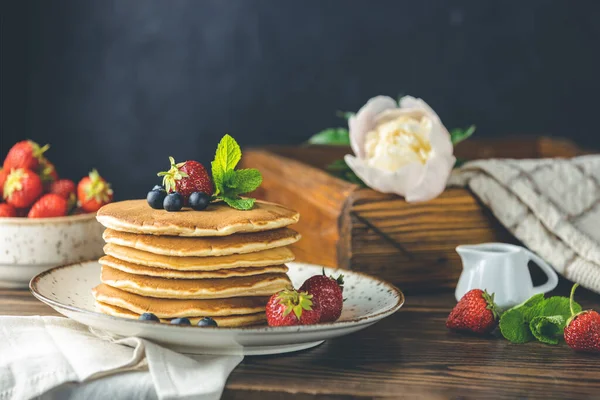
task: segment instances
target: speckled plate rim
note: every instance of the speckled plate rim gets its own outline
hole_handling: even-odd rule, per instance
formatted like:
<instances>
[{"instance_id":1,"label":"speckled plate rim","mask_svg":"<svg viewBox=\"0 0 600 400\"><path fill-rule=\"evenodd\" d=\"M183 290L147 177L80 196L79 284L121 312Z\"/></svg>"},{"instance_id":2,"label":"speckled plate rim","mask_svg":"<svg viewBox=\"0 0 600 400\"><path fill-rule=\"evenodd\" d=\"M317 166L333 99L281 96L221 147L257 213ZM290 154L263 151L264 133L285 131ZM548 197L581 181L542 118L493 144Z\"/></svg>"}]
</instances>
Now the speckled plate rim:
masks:
<instances>
[{"instance_id":1,"label":"speckled plate rim","mask_svg":"<svg viewBox=\"0 0 600 400\"><path fill-rule=\"evenodd\" d=\"M301 263L304 265L321 269L322 267L328 274L338 272L355 274L374 281L379 285L385 286L396 299L396 303L384 310L373 314L359 317L348 320L308 325L273 327L268 326L232 328L206 327L199 329L194 326L159 324L152 322L113 316L69 305L50 299L39 292L37 285L40 280L47 275L58 270L97 261L84 261L51 268L38 274L32 278L29 284L30 292L40 301L52 307L85 314L114 321L119 321L136 324L152 324L155 329L164 329L168 331L175 329L192 329L199 332L214 331L224 331L233 333L266 332L273 334L284 334L301 331L310 332L328 331L372 324L395 313L403 306L405 299L403 292L395 286L383 280L361 272L321 266L314 264Z\"/></svg>"},{"instance_id":2,"label":"speckled plate rim","mask_svg":"<svg viewBox=\"0 0 600 400\"><path fill-rule=\"evenodd\" d=\"M64 216L58 217L38 218L16 217L8 217L0 218L0 225L4 224L17 225L41 225L50 223L52 224L74 222L91 220L92 219L96 220L96 213L95 212L91 213L87 213L75 215Z\"/></svg>"}]
</instances>

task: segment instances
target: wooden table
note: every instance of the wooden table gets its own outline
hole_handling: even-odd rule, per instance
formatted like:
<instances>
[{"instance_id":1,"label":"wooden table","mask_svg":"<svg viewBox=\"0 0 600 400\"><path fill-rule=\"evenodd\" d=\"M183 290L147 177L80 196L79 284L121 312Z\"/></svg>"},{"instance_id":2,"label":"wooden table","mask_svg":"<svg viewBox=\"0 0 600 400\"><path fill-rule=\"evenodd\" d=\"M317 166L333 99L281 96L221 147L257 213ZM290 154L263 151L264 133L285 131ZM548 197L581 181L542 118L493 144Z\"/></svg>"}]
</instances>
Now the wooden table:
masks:
<instances>
[{"instance_id":1,"label":"wooden table","mask_svg":"<svg viewBox=\"0 0 600 400\"><path fill-rule=\"evenodd\" d=\"M327 342L316 348L288 355L247 357L230 376L223 398L251 400L266 399L308 399L317 396L321 399L350 399L443 398L480 399L484 398L583 399L600 398L600 355L577 354L564 345L552 346L535 343L514 345L499 337L492 336L483 338L448 332L443 324L455 301L451 292L428 295L408 295L406 305L398 313L363 331ZM59 315L51 309L33 298L26 290L0 290L0 315ZM600 311L600 296L580 289L577 297L585 308L593 307ZM566 295L570 288L569 282L562 282L554 294Z\"/></svg>"}]
</instances>

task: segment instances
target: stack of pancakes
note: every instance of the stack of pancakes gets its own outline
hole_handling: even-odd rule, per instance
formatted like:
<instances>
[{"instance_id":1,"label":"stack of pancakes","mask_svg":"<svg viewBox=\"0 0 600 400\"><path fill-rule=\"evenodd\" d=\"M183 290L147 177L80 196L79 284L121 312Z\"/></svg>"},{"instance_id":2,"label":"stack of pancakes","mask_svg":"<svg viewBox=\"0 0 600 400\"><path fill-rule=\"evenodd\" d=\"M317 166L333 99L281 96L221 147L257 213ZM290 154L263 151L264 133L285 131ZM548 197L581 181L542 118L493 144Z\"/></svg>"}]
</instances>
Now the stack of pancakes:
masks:
<instances>
[{"instance_id":1,"label":"stack of pancakes","mask_svg":"<svg viewBox=\"0 0 600 400\"><path fill-rule=\"evenodd\" d=\"M178 213L152 209L145 200L132 200L109 204L98 210L97 220L107 228L103 236L106 243L104 250L106 255L99 260L102 267L101 284L93 289L97 308L106 314L134 318L145 312L153 313L164 322L177 318L188 317L193 324L204 317L212 317L221 327L233 327L257 324L265 321L265 305L272 294L291 287L285 263L293 260L294 256L287 246L299 240L300 234L286 227L298 221L299 213L276 204L257 201L253 209L246 211L235 210L223 203L212 204L204 211L183 210Z\"/></svg>"}]
</instances>

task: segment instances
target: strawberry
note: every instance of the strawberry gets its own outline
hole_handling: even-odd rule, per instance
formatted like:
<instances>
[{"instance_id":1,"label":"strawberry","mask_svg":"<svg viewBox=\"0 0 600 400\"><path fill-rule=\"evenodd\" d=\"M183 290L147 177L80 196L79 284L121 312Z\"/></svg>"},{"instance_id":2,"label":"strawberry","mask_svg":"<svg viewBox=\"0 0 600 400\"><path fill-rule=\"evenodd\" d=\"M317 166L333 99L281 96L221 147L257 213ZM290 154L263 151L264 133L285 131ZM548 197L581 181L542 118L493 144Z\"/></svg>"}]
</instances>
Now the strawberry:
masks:
<instances>
[{"instance_id":1,"label":"strawberry","mask_svg":"<svg viewBox=\"0 0 600 400\"><path fill-rule=\"evenodd\" d=\"M59 179L56 169L53 163L51 163L46 157L41 157L39 166L37 170L39 175L41 179L44 184L48 184L48 187L50 183Z\"/></svg>"},{"instance_id":2,"label":"strawberry","mask_svg":"<svg viewBox=\"0 0 600 400\"><path fill-rule=\"evenodd\" d=\"M313 296L313 303L321 309L321 315L320 322L332 322L337 320L341 314L343 306L343 297L342 290L344 282L341 274L336 280L332 277L327 277L323 269L323 274L314 276L306 280L300 288L299 291L307 292Z\"/></svg>"},{"instance_id":3,"label":"strawberry","mask_svg":"<svg viewBox=\"0 0 600 400\"><path fill-rule=\"evenodd\" d=\"M37 202L34 203L28 214L28 218L44 218L65 216L67 214L68 206L68 200L59 195L55 194L46 194L40 198Z\"/></svg>"},{"instance_id":4,"label":"strawberry","mask_svg":"<svg viewBox=\"0 0 600 400\"><path fill-rule=\"evenodd\" d=\"M41 147L36 143L30 140L26 140L17 143L10 149L4 161L3 167L8 170L21 168L28 169L35 171L39 168L40 161L43 157L43 153L49 149L49 144Z\"/></svg>"},{"instance_id":5,"label":"strawberry","mask_svg":"<svg viewBox=\"0 0 600 400\"><path fill-rule=\"evenodd\" d=\"M0 201L2 201L3 197L3 190L4 184L10 171L7 169L3 168L1 169L0 170Z\"/></svg>"},{"instance_id":6,"label":"strawberry","mask_svg":"<svg viewBox=\"0 0 600 400\"><path fill-rule=\"evenodd\" d=\"M95 212L102 207L102 206L111 202L113 198L113 192L109 183L108 183L101 177L96 169L95 169L90 172L88 177L84 177L79 183L77 187L77 195L81 208L87 212Z\"/></svg>"},{"instance_id":7,"label":"strawberry","mask_svg":"<svg viewBox=\"0 0 600 400\"><path fill-rule=\"evenodd\" d=\"M17 169L13 169L8 176L4 185L3 196L6 202L17 208L25 208L31 206L42 193L43 189L41 179L32 171L28 169L19 168Z\"/></svg>"},{"instance_id":8,"label":"strawberry","mask_svg":"<svg viewBox=\"0 0 600 400\"><path fill-rule=\"evenodd\" d=\"M1 203L0 206L0 217L15 217L17 216L16 209L12 206L9 204L5 203Z\"/></svg>"},{"instance_id":9,"label":"strawberry","mask_svg":"<svg viewBox=\"0 0 600 400\"><path fill-rule=\"evenodd\" d=\"M572 289L570 298L571 306L571 316L567 322L564 331L564 338L568 346L577 351L596 353L600 353L600 314L593 310L587 310L575 313L573 308L574 294L578 284L575 284Z\"/></svg>"},{"instance_id":10,"label":"strawberry","mask_svg":"<svg viewBox=\"0 0 600 400\"><path fill-rule=\"evenodd\" d=\"M313 308L312 296L305 292L298 292L294 290L285 290L273 295L269 300L266 307L266 315L269 326L282 326L305 325L315 324L319 322L321 315L321 311L315 304Z\"/></svg>"},{"instance_id":11,"label":"strawberry","mask_svg":"<svg viewBox=\"0 0 600 400\"><path fill-rule=\"evenodd\" d=\"M206 170L202 164L196 161L187 161L176 164L173 157L169 157L171 168L167 171L159 172L157 176L163 176L163 185L168 193L177 191L183 196L186 203L192 193L197 192L202 192L210 196L214 193L213 184Z\"/></svg>"},{"instance_id":12,"label":"strawberry","mask_svg":"<svg viewBox=\"0 0 600 400\"><path fill-rule=\"evenodd\" d=\"M76 191L76 187L75 183L71 180L66 179L62 179L51 183L49 190L50 194L51 193L57 194L66 199L70 199L71 195L75 195Z\"/></svg>"},{"instance_id":13,"label":"strawberry","mask_svg":"<svg viewBox=\"0 0 600 400\"><path fill-rule=\"evenodd\" d=\"M482 334L489 333L493 331L497 324L499 316L498 309L493 300L494 294L490 295L485 291L478 289L473 289L465 294L451 312L446 323L446 327L453 330L471 332Z\"/></svg>"}]
</instances>

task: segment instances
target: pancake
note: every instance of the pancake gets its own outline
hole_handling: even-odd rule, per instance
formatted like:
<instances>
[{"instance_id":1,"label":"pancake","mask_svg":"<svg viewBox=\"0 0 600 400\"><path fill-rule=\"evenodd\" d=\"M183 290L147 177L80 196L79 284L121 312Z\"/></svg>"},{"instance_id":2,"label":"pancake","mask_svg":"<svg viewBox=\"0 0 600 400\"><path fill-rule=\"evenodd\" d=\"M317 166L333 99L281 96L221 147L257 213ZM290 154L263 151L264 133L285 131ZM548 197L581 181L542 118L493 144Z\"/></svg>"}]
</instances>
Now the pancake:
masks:
<instances>
[{"instance_id":1,"label":"pancake","mask_svg":"<svg viewBox=\"0 0 600 400\"><path fill-rule=\"evenodd\" d=\"M132 293L155 298L182 299L221 299L235 297L262 296L270 296L275 293L292 287L291 282L285 273L269 274L221 279L170 279L132 274L102 265L101 281L110 286Z\"/></svg>"},{"instance_id":2,"label":"pancake","mask_svg":"<svg viewBox=\"0 0 600 400\"><path fill-rule=\"evenodd\" d=\"M144 266L175 270L180 271L210 271L228 269L232 269L242 267L262 267L285 264L294 260L294 256L291 250L285 247L264 250L252 253L210 257L181 257L160 255L147 252L133 248L112 244L106 244L104 247L104 253L117 259Z\"/></svg>"},{"instance_id":3,"label":"pancake","mask_svg":"<svg viewBox=\"0 0 600 400\"><path fill-rule=\"evenodd\" d=\"M141 235L109 229L104 230L103 237L106 243L119 245L161 255L183 257L197 257L220 256L235 254L243 254L281 247L297 242L300 238L300 234L288 228L282 228L277 230L240 234L222 237L198 238L167 236Z\"/></svg>"},{"instance_id":4,"label":"pancake","mask_svg":"<svg viewBox=\"0 0 600 400\"><path fill-rule=\"evenodd\" d=\"M254 232L278 229L298 222L300 216L297 212L282 206L272 203L257 201L251 210L243 211L232 208L222 202L210 204L204 211L199 212L186 208L179 212L168 212L164 210L152 209L145 200L128 200L105 205L97 213L97 220L105 227L120 231L141 234L182 236L225 236L242 232Z\"/></svg>"},{"instance_id":5,"label":"pancake","mask_svg":"<svg viewBox=\"0 0 600 400\"><path fill-rule=\"evenodd\" d=\"M205 316L216 317L253 314L264 312L269 297L240 297L224 299L196 300L159 299L141 296L123 291L101 283L92 290L94 297L98 302L123 308L138 314L149 312L154 314L158 317L165 319L181 317L190 317Z\"/></svg>"},{"instance_id":6,"label":"pancake","mask_svg":"<svg viewBox=\"0 0 600 400\"><path fill-rule=\"evenodd\" d=\"M132 274L139 275L153 276L171 279L196 279L225 278L249 276L271 273L286 273L289 269L284 265L278 265L263 267L245 267L207 271L181 271L170 269L159 268L139 265L125 261L120 260L110 256L101 257L99 261L101 265Z\"/></svg>"},{"instance_id":7,"label":"pancake","mask_svg":"<svg viewBox=\"0 0 600 400\"><path fill-rule=\"evenodd\" d=\"M224 328L228 327L231 328L249 326L266 323L266 315L263 311L259 313L243 315L236 315L220 317L212 317L217 323L219 327ZM100 302L96 302L96 306L97 310L105 314L124 318L139 319L140 314L128 310L123 308ZM196 325L203 317L188 317L192 325ZM160 319L162 323L170 324L170 319Z\"/></svg>"}]
</instances>

